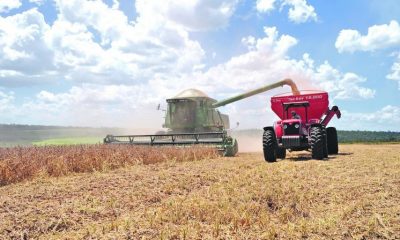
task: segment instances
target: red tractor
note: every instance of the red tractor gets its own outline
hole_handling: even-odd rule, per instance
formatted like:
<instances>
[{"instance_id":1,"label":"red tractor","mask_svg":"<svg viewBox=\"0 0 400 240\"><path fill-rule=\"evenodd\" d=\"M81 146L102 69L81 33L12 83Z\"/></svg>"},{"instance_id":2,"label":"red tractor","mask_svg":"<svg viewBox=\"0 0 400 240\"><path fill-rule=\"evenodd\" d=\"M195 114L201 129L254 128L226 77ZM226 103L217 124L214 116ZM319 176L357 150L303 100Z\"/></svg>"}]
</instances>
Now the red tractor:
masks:
<instances>
[{"instance_id":1,"label":"red tractor","mask_svg":"<svg viewBox=\"0 0 400 240\"><path fill-rule=\"evenodd\" d=\"M267 162L276 162L277 158L282 159L286 158L286 149L292 151L311 150L312 158L320 160L328 157L328 154L338 154L338 142L336 129L332 127L325 128L335 114L340 119L341 115L339 108L336 105L329 109L328 93L320 91L302 91L296 95L291 94L285 94L277 95L271 98L271 108L281 120L275 122L273 126L264 127L263 142L263 147L264 157Z\"/></svg>"}]
</instances>

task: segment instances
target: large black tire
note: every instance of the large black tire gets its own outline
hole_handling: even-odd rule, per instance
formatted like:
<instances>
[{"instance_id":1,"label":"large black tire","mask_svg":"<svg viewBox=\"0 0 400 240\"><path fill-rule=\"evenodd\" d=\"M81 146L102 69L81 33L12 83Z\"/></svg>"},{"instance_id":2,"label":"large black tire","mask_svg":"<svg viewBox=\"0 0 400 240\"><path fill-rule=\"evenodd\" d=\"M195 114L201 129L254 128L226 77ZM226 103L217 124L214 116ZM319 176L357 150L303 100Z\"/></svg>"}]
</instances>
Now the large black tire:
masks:
<instances>
[{"instance_id":1,"label":"large black tire","mask_svg":"<svg viewBox=\"0 0 400 240\"><path fill-rule=\"evenodd\" d=\"M328 150L328 154L338 154L338 141L336 128L332 127L328 127L327 130L327 140Z\"/></svg>"},{"instance_id":2,"label":"large black tire","mask_svg":"<svg viewBox=\"0 0 400 240\"><path fill-rule=\"evenodd\" d=\"M278 147L276 150L276 154L277 158L281 159L285 159L286 155L286 149L284 148Z\"/></svg>"},{"instance_id":3,"label":"large black tire","mask_svg":"<svg viewBox=\"0 0 400 240\"><path fill-rule=\"evenodd\" d=\"M324 158L324 138L323 131L322 127L316 126L312 127L311 127L310 131L311 145L312 158L314 159L321 160Z\"/></svg>"},{"instance_id":4,"label":"large black tire","mask_svg":"<svg viewBox=\"0 0 400 240\"><path fill-rule=\"evenodd\" d=\"M224 157L233 157L237 154L238 150L238 143L236 139L232 139L232 144L227 146L226 147L226 148L223 154Z\"/></svg>"},{"instance_id":5,"label":"large black tire","mask_svg":"<svg viewBox=\"0 0 400 240\"><path fill-rule=\"evenodd\" d=\"M264 157L265 161L270 162L276 162L277 155L276 157L277 144L276 137L274 132L272 129L268 129L264 131L263 138L263 149Z\"/></svg>"},{"instance_id":6,"label":"large black tire","mask_svg":"<svg viewBox=\"0 0 400 240\"><path fill-rule=\"evenodd\" d=\"M323 133L324 145L323 149L325 150L323 150L324 154L324 158L328 158L328 154L327 139L327 132L325 126L323 126L322 129Z\"/></svg>"}]
</instances>

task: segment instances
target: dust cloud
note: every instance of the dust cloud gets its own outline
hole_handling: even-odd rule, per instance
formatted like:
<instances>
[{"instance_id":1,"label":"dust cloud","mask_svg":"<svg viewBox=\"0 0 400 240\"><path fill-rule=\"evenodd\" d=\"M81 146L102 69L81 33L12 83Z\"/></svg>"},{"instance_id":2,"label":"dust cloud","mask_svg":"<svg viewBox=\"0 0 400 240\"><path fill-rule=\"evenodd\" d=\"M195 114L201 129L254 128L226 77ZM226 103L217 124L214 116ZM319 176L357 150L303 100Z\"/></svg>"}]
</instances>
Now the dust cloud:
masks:
<instances>
[{"instance_id":1,"label":"dust cloud","mask_svg":"<svg viewBox=\"0 0 400 240\"><path fill-rule=\"evenodd\" d=\"M263 133L261 129L250 129L248 130L232 131L231 134L238 142L239 148L239 152L262 152L262 135Z\"/></svg>"}]
</instances>

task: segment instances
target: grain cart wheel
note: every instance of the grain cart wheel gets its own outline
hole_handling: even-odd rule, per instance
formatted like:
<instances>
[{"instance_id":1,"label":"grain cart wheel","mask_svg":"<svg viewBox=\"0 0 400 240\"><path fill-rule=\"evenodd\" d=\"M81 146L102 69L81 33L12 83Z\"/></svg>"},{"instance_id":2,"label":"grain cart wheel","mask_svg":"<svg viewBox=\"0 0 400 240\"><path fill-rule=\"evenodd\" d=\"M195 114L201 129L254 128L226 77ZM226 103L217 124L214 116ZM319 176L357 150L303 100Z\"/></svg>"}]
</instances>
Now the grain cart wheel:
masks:
<instances>
[{"instance_id":1,"label":"grain cart wheel","mask_svg":"<svg viewBox=\"0 0 400 240\"><path fill-rule=\"evenodd\" d=\"M278 147L276 150L276 154L277 158L281 159L285 159L286 155L286 149L284 148Z\"/></svg>"},{"instance_id":2,"label":"grain cart wheel","mask_svg":"<svg viewBox=\"0 0 400 240\"><path fill-rule=\"evenodd\" d=\"M312 157L313 159L322 160L324 157L324 137L322 128L319 126L314 126L310 128L311 147Z\"/></svg>"},{"instance_id":3,"label":"grain cart wheel","mask_svg":"<svg viewBox=\"0 0 400 240\"><path fill-rule=\"evenodd\" d=\"M332 127L328 127L327 130L327 140L328 150L328 154L338 154L338 141L336 128Z\"/></svg>"},{"instance_id":4,"label":"grain cart wheel","mask_svg":"<svg viewBox=\"0 0 400 240\"><path fill-rule=\"evenodd\" d=\"M273 130L271 129L266 129L268 130L264 130L263 139L263 149L264 157L265 161L270 162L276 162L277 154L276 155L277 147L277 143L275 134Z\"/></svg>"},{"instance_id":5,"label":"grain cart wheel","mask_svg":"<svg viewBox=\"0 0 400 240\"><path fill-rule=\"evenodd\" d=\"M324 154L324 158L328 158L328 153L327 138L327 133L326 128L324 125L322 128L323 133L324 145L323 150Z\"/></svg>"}]
</instances>

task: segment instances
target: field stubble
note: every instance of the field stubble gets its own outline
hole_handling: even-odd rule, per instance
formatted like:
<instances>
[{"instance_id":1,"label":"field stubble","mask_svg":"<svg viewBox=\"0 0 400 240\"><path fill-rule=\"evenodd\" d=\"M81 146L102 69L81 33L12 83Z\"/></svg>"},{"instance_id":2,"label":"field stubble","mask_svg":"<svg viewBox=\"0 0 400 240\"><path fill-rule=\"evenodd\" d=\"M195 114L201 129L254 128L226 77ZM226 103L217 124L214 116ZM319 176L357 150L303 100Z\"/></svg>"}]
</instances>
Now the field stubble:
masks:
<instances>
[{"instance_id":1,"label":"field stubble","mask_svg":"<svg viewBox=\"0 0 400 240\"><path fill-rule=\"evenodd\" d=\"M31 181L3 186L0 190L0 236L7 238L73 239L78 238L152 239L290 239L306 238L315 239L400 239L400 208L399 204L400 170L399 145L354 145L341 145L341 154L324 161L309 160L309 154L299 153L290 153L287 160L272 164L265 163L259 153L241 153L238 157L205 159L191 162L164 161L149 165L140 164L111 171L78 174L57 178L36 178Z\"/></svg>"}]
</instances>

